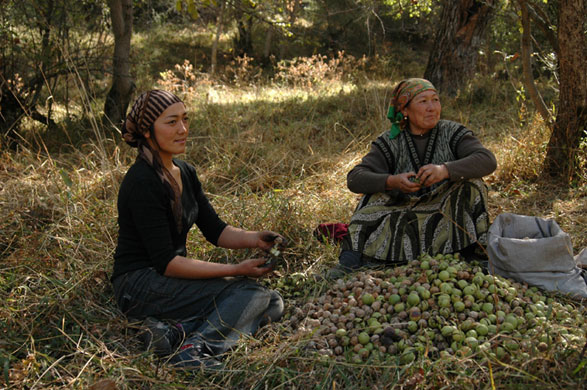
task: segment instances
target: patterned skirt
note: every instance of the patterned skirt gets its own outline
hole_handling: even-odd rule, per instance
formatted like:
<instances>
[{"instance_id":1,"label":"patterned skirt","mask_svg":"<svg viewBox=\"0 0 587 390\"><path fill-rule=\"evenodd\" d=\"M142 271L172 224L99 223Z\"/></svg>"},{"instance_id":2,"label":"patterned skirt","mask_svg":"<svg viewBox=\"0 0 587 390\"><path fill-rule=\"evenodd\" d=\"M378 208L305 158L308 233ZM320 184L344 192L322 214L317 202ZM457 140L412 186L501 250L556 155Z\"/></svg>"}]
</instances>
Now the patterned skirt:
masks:
<instances>
[{"instance_id":1,"label":"patterned skirt","mask_svg":"<svg viewBox=\"0 0 587 390\"><path fill-rule=\"evenodd\" d=\"M489 226L489 219L487 211L487 187L481 179L453 182L445 182L433 191L420 197L410 197L398 204L396 199L385 193L379 193L363 196L351 219L348 229L349 233L343 243L343 249L361 252L364 258L378 262L393 263L404 263L416 258L424 252L432 255L453 253L475 244L486 245L486 237Z\"/></svg>"}]
</instances>

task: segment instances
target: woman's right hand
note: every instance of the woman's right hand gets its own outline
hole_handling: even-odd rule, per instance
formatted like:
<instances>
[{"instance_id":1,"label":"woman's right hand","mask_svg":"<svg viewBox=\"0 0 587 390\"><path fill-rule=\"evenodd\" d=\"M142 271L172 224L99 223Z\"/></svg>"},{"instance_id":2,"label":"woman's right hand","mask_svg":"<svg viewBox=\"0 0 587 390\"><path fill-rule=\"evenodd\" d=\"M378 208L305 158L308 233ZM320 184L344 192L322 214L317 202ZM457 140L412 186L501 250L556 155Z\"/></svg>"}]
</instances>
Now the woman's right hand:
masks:
<instances>
[{"instance_id":1,"label":"woman's right hand","mask_svg":"<svg viewBox=\"0 0 587 390\"><path fill-rule=\"evenodd\" d=\"M251 258L253 259L248 259L241 262L237 265L239 271L239 275L253 277L260 277L274 270L271 266L266 267L262 266L269 260L265 258Z\"/></svg>"},{"instance_id":2,"label":"woman's right hand","mask_svg":"<svg viewBox=\"0 0 587 390\"><path fill-rule=\"evenodd\" d=\"M416 192L421 189L421 185L417 182L411 182L409 178L416 177L416 172L408 172L394 175L388 175L386 182L386 190L391 190L395 189L399 190L404 193L411 193Z\"/></svg>"},{"instance_id":3,"label":"woman's right hand","mask_svg":"<svg viewBox=\"0 0 587 390\"><path fill-rule=\"evenodd\" d=\"M274 267L262 267L268 260L264 258L247 259L237 264L230 264L211 262L188 258L181 256L177 256L169 262L164 273L165 276L187 279L206 279L233 276L241 276L260 277L272 271Z\"/></svg>"}]
</instances>

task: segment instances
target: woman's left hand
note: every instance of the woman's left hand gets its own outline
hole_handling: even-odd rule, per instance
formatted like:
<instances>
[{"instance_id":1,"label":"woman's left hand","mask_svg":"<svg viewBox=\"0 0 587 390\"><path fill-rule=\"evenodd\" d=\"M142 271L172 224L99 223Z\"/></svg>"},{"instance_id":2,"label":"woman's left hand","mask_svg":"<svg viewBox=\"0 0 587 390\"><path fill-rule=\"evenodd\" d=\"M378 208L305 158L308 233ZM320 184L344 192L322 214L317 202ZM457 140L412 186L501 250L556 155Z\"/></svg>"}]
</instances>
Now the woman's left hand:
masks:
<instances>
[{"instance_id":1,"label":"woman's left hand","mask_svg":"<svg viewBox=\"0 0 587 390\"><path fill-rule=\"evenodd\" d=\"M281 240L280 247L282 248L286 246L287 241L284 237L277 233L270 231L258 231L257 248L267 251L273 247L275 239L280 236Z\"/></svg>"},{"instance_id":2,"label":"woman's left hand","mask_svg":"<svg viewBox=\"0 0 587 390\"><path fill-rule=\"evenodd\" d=\"M430 186L443 180L449 178L448 168L443 164L439 165L433 164L428 164L420 168L416 176L420 181L421 186L424 187Z\"/></svg>"}]
</instances>

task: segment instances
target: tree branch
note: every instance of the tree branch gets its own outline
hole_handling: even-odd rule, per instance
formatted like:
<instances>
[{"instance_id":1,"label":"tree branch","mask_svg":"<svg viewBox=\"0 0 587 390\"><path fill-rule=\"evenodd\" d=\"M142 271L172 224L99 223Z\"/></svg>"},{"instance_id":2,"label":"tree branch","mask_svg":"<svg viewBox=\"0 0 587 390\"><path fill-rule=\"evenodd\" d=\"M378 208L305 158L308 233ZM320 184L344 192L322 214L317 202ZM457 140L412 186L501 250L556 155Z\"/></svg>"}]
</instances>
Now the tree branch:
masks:
<instances>
[{"instance_id":1,"label":"tree branch","mask_svg":"<svg viewBox=\"0 0 587 390\"><path fill-rule=\"evenodd\" d=\"M540 7L535 8L530 4L528 4L528 10L530 17L534 22L543 32L546 36L553 49L558 53L558 41L556 36L550 27L552 25L547 18L547 16Z\"/></svg>"},{"instance_id":2,"label":"tree branch","mask_svg":"<svg viewBox=\"0 0 587 390\"><path fill-rule=\"evenodd\" d=\"M531 41L530 20L526 0L518 0L521 7L522 15L522 23L523 31L521 41L522 62L524 78L524 83L532 101L540 114L549 127L552 128L552 116L542 98L535 84L532 72L531 59L532 45Z\"/></svg>"}]
</instances>

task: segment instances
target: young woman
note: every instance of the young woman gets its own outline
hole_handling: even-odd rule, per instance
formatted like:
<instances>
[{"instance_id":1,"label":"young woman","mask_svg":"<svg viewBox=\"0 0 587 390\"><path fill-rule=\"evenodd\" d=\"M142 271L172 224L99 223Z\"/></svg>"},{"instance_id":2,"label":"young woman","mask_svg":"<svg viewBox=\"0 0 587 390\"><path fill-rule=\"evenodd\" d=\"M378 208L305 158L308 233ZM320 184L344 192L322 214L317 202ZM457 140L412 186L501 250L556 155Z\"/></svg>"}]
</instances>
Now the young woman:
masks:
<instances>
[{"instance_id":1,"label":"young woman","mask_svg":"<svg viewBox=\"0 0 587 390\"><path fill-rule=\"evenodd\" d=\"M271 272L271 267L264 266L266 258L247 259L237 264L224 264L204 261L187 257L186 242L188 232L195 223L208 241L215 245L229 249L250 248L271 249L276 238L285 242L279 234L268 231L248 231L230 226L221 220L205 196L193 166L173 157L185 151L188 132L188 117L184 103L174 94L160 90L152 90L139 95L122 127L123 139L138 150L137 160L127 173L121 185L118 198L119 226L118 244L115 252L112 280L117 302L121 310L130 318L144 321L148 341L158 355L171 355L170 359L175 365L185 367L214 366L219 363L214 357L225 352L234 346L241 334L252 334L262 325L280 318L283 311L283 300L277 292L264 288L252 279Z\"/></svg>"},{"instance_id":2,"label":"young woman","mask_svg":"<svg viewBox=\"0 0 587 390\"><path fill-rule=\"evenodd\" d=\"M438 92L428 80L412 78L401 81L394 89L388 116L392 123L391 129L380 135L372 144L370 152L347 175L347 185L352 192L364 194L352 216L339 260L342 271L366 265L384 265L404 263L417 257L422 253L441 254L460 252L470 258L478 246L485 244L489 221L487 210L487 189L481 178L492 173L497 168L496 159L465 126L452 121L440 119L441 105Z\"/></svg>"}]
</instances>

